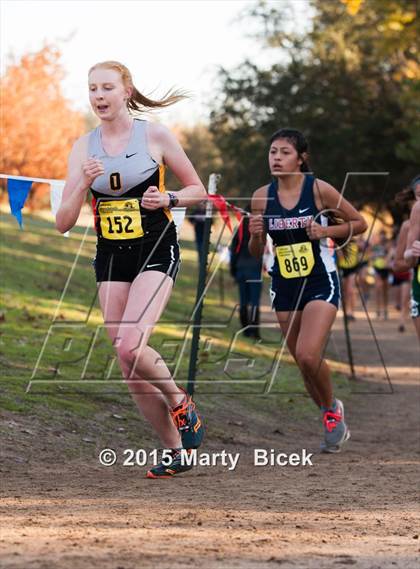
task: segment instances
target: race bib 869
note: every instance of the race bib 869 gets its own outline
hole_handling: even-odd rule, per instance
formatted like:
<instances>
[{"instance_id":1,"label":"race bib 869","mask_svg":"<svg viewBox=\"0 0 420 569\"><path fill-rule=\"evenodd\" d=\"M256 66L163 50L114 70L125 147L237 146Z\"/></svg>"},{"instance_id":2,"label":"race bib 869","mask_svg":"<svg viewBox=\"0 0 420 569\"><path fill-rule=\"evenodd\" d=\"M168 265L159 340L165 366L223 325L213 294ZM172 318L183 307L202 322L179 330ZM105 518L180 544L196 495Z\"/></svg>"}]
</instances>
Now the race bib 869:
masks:
<instances>
[{"instance_id":1,"label":"race bib 869","mask_svg":"<svg viewBox=\"0 0 420 569\"><path fill-rule=\"evenodd\" d=\"M279 266L281 276L288 279L308 276L311 272L315 263L311 241L299 243L276 247L276 254Z\"/></svg>"}]
</instances>

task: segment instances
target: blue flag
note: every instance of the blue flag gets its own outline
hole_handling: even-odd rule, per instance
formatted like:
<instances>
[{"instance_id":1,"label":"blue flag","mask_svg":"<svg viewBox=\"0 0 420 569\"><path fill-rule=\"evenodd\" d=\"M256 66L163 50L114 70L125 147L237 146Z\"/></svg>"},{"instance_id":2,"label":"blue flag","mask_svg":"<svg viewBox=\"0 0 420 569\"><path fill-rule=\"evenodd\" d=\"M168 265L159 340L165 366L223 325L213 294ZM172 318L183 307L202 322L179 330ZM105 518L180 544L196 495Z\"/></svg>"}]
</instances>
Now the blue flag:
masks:
<instances>
[{"instance_id":1,"label":"blue flag","mask_svg":"<svg viewBox=\"0 0 420 569\"><path fill-rule=\"evenodd\" d=\"M9 196L9 200L11 212L16 218L21 228L22 228L22 215L21 211L24 205L32 185L32 181L23 180L7 179L7 187Z\"/></svg>"}]
</instances>

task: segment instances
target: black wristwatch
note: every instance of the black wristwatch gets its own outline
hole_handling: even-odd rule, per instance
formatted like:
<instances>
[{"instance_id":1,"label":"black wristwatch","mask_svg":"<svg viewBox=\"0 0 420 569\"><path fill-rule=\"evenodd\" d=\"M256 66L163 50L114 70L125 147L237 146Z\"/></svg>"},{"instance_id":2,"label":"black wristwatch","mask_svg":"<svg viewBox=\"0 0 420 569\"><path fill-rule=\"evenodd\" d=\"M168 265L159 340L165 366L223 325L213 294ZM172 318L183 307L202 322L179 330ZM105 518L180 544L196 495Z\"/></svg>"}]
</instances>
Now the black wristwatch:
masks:
<instances>
[{"instance_id":1,"label":"black wristwatch","mask_svg":"<svg viewBox=\"0 0 420 569\"><path fill-rule=\"evenodd\" d=\"M170 192L167 192L167 193L169 197L169 203L168 208L171 209L177 206L179 202L179 200L174 193Z\"/></svg>"}]
</instances>

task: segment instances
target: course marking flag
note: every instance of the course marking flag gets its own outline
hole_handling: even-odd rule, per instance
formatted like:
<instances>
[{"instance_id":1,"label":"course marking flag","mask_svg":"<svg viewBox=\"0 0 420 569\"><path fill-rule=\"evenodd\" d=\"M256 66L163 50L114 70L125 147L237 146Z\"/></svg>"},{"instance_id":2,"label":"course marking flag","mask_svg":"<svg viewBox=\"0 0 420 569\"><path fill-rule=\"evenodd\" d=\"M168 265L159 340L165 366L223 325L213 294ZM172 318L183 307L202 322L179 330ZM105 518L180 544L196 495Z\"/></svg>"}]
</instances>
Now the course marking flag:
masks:
<instances>
[{"instance_id":1,"label":"course marking flag","mask_svg":"<svg viewBox=\"0 0 420 569\"><path fill-rule=\"evenodd\" d=\"M17 220L21 229L22 229L22 210L32 185L32 181L25 180L7 179L7 187L11 212Z\"/></svg>"}]
</instances>

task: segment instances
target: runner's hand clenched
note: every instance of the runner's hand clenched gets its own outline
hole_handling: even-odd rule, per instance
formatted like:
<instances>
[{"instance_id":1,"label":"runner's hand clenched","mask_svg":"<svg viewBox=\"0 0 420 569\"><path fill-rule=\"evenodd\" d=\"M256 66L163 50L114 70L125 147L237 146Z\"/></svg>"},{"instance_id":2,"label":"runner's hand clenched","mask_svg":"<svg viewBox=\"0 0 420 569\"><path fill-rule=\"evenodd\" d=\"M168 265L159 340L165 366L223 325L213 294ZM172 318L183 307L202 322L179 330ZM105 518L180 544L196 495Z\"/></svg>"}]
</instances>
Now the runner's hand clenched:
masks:
<instances>
[{"instance_id":1,"label":"runner's hand clenched","mask_svg":"<svg viewBox=\"0 0 420 569\"><path fill-rule=\"evenodd\" d=\"M415 240L413 243L411 248L412 254L415 257L420 257L420 240Z\"/></svg>"},{"instance_id":2,"label":"runner's hand clenched","mask_svg":"<svg viewBox=\"0 0 420 569\"><path fill-rule=\"evenodd\" d=\"M314 221L313 221L306 227L306 231L308 236L310 240L319 240L323 238L327 237L327 235L326 228L322 226Z\"/></svg>"},{"instance_id":3,"label":"runner's hand clenched","mask_svg":"<svg viewBox=\"0 0 420 569\"><path fill-rule=\"evenodd\" d=\"M263 237L265 231L264 220L262 215L251 215L250 218L249 227L249 231L251 236L259 237L259 238Z\"/></svg>"},{"instance_id":4,"label":"runner's hand clenched","mask_svg":"<svg viewBox=\"0 0 420 569\"><path fill-rule=\"evenodd\" d=\"M104 174L104 166L101 160L94 158L90 158L84 162L83 162L82 166L83 178L83 183L86 188L89 188L97 177Z\"/></svg>"},{"instance_id":5,"label":"runner's hand clenched","mask_svg":"<svg viewBox=\"0 0 420 569\"><path fill-rule=\"evenodd\" d=\"M150 186L145 192L142 197L141 204L142 207L149 210L155 210L164 207L168 207L169 203L169 197L167 194L160 192L156 186Z\"/></svg>"}]
</instances>

